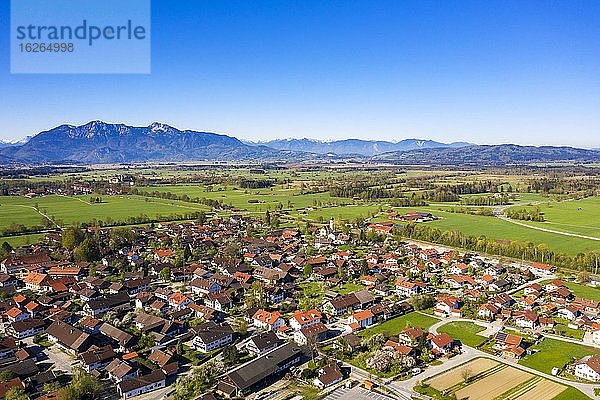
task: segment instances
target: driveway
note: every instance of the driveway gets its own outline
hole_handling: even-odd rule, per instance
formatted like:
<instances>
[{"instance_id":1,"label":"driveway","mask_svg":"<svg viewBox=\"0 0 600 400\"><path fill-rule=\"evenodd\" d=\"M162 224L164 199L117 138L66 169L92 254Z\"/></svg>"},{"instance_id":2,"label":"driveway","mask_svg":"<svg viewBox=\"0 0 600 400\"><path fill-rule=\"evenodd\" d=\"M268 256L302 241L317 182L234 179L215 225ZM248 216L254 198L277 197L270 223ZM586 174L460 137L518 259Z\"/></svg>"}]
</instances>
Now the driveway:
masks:
<instances>
[{"instance_id":1,"label":"driveway","mask_svg":"<svg viewBox=\"0 0 600 400\"><path fill-rule=\"evenodd\" d=\"M80 364L75 358L60 348L60 346L55 344L51 347L44 350L48 357L48 361L54 364L55 369L64 371L68 373L71 373L73 367Z\"/></svg>"}]
</instances>

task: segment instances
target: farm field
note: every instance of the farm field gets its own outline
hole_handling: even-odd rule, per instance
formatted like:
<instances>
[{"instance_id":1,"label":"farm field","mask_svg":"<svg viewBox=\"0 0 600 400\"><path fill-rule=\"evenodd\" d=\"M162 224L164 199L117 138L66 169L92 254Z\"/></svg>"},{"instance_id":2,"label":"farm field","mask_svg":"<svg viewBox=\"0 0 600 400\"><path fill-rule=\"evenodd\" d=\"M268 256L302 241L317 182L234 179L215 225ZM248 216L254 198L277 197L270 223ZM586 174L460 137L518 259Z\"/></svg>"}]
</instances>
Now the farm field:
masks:
<instances>
[{"instance_id":1,"label":"farm field","mask_svg":"<svg viewBox=\"0 0 600 400\"><path fill-rule=\"evenodd\" d=\"M544 214L545 222L526 221L522 221L526 224L565 232L578 234L595 237L600 237L600 197L589 197L581 200L570 200L558 202L546 202L536 206ZM532 208L532 205L527 207L517 207L520 209L524 208L527 209Z\"/></svg>"},{"instance_id":2,"label":"farm field","mask_svg":"<svg viewBox=\"0 0 600 400\"><path fill-rule=\"evenodd\" d=\"M480 379L457 391L456 392L457 398L467 398L475 400L491 400L497 397L531 378L530 374L512 367L506 367L496 371L493 373Z\"/></svg>"},{"instance_id":3,"label":"farm field","mask_svg":"<svg viewBox=\"0 0 600 400\"><path fill-rule=\"evenodd\" d=\"M518 369L514 367L485 358L477 358L463 365L442 373L425 381L426 384L438 393L443 392L452 397L463 399L480 400L525 400L529 399L544 400L553 400L565 398L582 399L588 398L577 390L533 374ZM564 393L569 393L570 397L559 397ZM469 375L469 381L465 382L465 375Z\"/></svg>"},{"instance_id":4,"label":"farm field","mask_svg":"<svg viewBox=\"0 0 600 400\"><path fill-rule=\"evenodd\" d=\"M144 214L152 218L157 218L161 216L171 217L197 211L207 211L208 207L198 204L170 200L147 198L140 196L102 196L102 203L89 203L90 196L70 196L49 195L31 199L25 197L9 196L0 197L0 226L9 226L14 223L21 224L27 226L42 225L44 217L39 213L42 213L67 225L77 222L104 221L109 217L116 222L125 222L131 217L135 217Z\"/></svg>"},{"instance_id":5,"label":"farm field","mask_svg":"<svg viewBox=\"0 0 600 400\"><path fill-rule=\"evenodd\" d=\"M537 345L533 345L533 350L540 350L532 354L526 356L518 362L523 365L545 373L550 374L553 367L557 367L561 369L568 363L574 360L579 359L587 355L600 354L600 349L557 340L549 338L546 338Z\"/></svg>"},{"instance_id":6,"label":"farm field","mask_svg":"<svg viewBox=\"0 0 600 400\"><path fill-rule=\"evenodd\" d=\"M428 384L435 389L440 391L448 389L455 385L463 380L462 375L464 368L468 368L471 372L471 374L476 375L488 370L498 365L498 362L487 358L477 358L461 368L455 368L445 373L438 375L427 381Z\"/></svg>"},{"instance_id":7,"label":"farm field","mask_svg":"<svg viewBox=\"0 0 600 400\"><path fill-rule=\"evenodd\" d=\"M446 333L455 339L460 340L464 344L472 347L476 347L483 343L486 339L486 337L476 334L485 330L485 328L471 322L461 321L456 322L450 322L441 326L437 331L441 333Z\"/></svg>"},{"instance_id":8,"label":"farm field","mask_svg":"<svg viewBox=\"0 0 600 400\"><path fill-rule=\"evenodd\" d=\"M402 330L407 327L420 327L425 330L440 320L434 317L417 312L410 312L410 313L391 319L375 326L364 330L359 333L360 336L371 336L378 333L387 333L391 335L396 335Z\"/></svg>"},{"instance_id":9,"label":"farm field","mask_svg":"<svg viewBox=\"0 0 600 400\"><path fill-rule=\"evenodd\" d=\"M203 185L171 185L142 187L138 190L149 193L154 191L163 192L169 192L179 195L186 195L192 198L197 197L222 201L224 203L245 211L265 212L267 210L275 210L280 204L286 209L294 209L310 207L319 204L347 204L352 203L352 199L334 198L327 193L321 193L301 194L299 190L295 188L280 185L272 188L256 189L243 189L232 185L215 187L209 190Z\"/></svg>"}]
</instances>

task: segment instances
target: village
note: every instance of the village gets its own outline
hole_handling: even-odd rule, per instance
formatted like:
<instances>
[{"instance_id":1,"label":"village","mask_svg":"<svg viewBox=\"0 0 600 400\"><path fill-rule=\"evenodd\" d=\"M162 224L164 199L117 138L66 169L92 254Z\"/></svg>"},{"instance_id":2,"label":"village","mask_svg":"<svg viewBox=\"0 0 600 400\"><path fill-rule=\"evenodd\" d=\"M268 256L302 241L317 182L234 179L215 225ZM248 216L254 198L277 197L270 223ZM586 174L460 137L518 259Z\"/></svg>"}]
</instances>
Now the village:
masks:
<instances>
[{"instance_id":1,"label":"village","mask_svg":"<svg viewBox=\"0 0 600 400\"><path fill-rule=\"evenodd\" d=\"M7 256L0 264L0 309L2 316L0 347L0 399L24 392L30 399L56 399L62 388L82 379L92 379L105 398L141 399L288 398L431 398L432 392L416 393L417 380L455 366L453 362L475 350L515 366L545 340L559 340L600 348L599 300L577 296L567 286L576 279L559 279L553 265L507 260L400 239L393 234L398 223L420 223L436 218L429 213L415 212L402 216L388 214L390 221L368 222L362 227L339 230L333 220L321 226L271 227L266 219L239 215L217 216L200 220L121 228L88 227L48 233L41 243L7 251ZM538 370L540 376L571 382L580 390L594 393L592 382L600 382L600 356L592 353L559 365L546 365L551 371ZM460 330L443 331L452 326L479 331L480 343L472 343ZM87 241L88 260L73 248ZM478 379L475 371L470 371L465 381ZM585 277L588 285L594 284L594 277Z\"/></svg>"}]
</instances>

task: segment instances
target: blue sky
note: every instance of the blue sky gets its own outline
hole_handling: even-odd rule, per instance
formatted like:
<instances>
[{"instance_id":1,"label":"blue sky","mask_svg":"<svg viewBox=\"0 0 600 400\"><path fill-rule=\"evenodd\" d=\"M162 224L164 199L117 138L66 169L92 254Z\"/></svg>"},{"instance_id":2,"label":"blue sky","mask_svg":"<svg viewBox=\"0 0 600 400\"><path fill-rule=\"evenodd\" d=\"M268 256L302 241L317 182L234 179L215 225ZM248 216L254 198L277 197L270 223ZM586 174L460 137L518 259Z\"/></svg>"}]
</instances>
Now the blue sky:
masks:
<instances>
[{"instance_id":1,"label":"blue sky","mask_svg":"<svg viewBox=\"0 0 600 400\"><path fill-rule=\"evenodd\" d=\"M327 139L356 138L396 140L412 137L484 143L548 144L600 148L600 1L310 1L238 1L152 0L152 73L147 75L10 75L9 49L9 1L0 1L0 138L16 139L65 123L79 124L98 119L143 126L157 120L181 128L212 131L252 140L294 137Z\"/></svg>"}]
</instances>

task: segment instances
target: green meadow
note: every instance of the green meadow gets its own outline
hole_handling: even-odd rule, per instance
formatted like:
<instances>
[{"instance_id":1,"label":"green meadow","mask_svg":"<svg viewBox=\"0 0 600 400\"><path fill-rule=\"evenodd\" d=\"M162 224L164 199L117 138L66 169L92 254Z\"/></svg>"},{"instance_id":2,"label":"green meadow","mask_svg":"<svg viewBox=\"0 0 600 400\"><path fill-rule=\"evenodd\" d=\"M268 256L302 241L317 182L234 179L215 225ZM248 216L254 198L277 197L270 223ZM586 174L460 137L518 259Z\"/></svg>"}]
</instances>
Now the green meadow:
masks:
<instances>
[{"instance_id":1,"label":"green meadow","mask_svg":"<svg viewBox=\"0 0 600 400\"><path fill-rule=\"evenodd\" d=\"M42 213L53 219L60 220L66 225L96 220L105 221L109 217L116 222L126 221L130 217L134 217L144 214L151 218L164 217L168 218L196 211L208 211L207 207L203 205L163 199L146 198L141 196L98 196L102 198L102 203L89 203L90 196L67 196L49 195L31 199L24 197L11 196L0 197L0 226L9 226L14 223L29 226L42 225L43 218Z\"/></svg>"},{"instance_id":2,"label":"green meadow","mask_svg":"<svg viewBox=\"0 0 600 400\"><path fill-rule=\"evenodd\" d=\"M529 225L536 226L559 231L578 234L595 237L600 237L600 197L590 197L580 200L568 200L557 202L546 202L536 205L544 215L545 222L537 222L523 221ZM533 206L523 207L526 208L532 208Z\"/></svg>"},{"instance_id":3,"label":"green meadow","mask_svg":"<svg viewBox=\"0 0 600 400\"><path fill-rule=\"evenodd\" d=\"M475 236L484 235L490 238L501 240L509 240L530 241L537 244L543 243L549 246L552 250L574 255L580 252L598 249L598 242L593 240L568 236L542 231L511 223L495 217L453 213L446 211L441 207L430 207L418 207L398 208L394 210L397 212L404 212L413 210L428 211L441 218L438 220L427 223L444 231L458 230L466 234Z\"/></svg>"}]
</instances>

